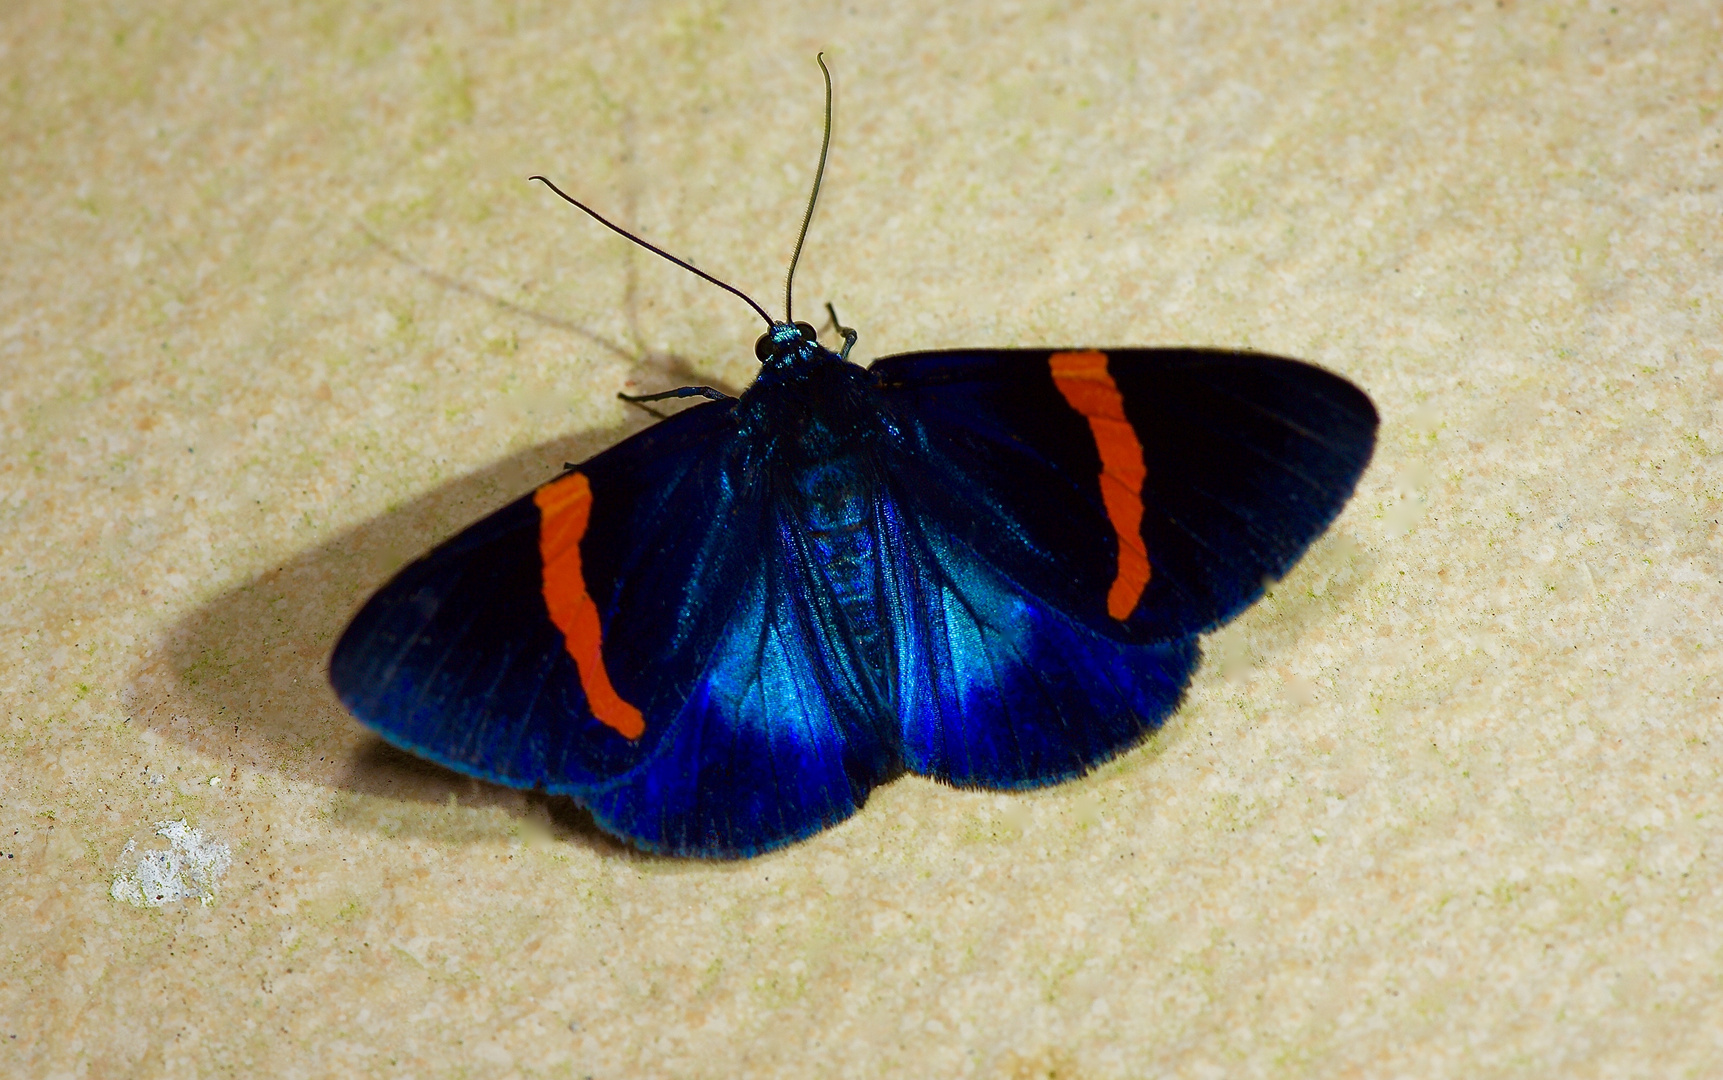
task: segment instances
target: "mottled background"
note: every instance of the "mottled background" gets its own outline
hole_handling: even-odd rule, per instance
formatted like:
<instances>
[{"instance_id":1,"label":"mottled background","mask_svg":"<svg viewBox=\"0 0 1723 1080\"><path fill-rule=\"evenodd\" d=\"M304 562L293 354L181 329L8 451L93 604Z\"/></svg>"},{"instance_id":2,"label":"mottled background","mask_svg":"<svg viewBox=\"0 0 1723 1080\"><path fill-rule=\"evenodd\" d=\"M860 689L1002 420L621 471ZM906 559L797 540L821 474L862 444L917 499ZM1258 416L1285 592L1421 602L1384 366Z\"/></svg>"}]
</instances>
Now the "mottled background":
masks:
<instances>
[{"instance_id":1,"label":"mottled background","mask_svg":"<svg viewBox=\"0 0 1723 1080\"><path fill-rule=\"evenodd\" d=\"M64 2L0 6L0 1074L43 1077L202 1076L1715 1076L1723 1072L1718 614L1723 608L1723 14L1715 3L891 3ZM1187 704L1152 743L1081 781L1024 797L958 792L910 777L884 788L854 820L786 852L729 866L646 859L605 839L569 804L475 784L387 751L342 714L322 674L335 635L368 592L429 544L638 426L615 390L750 379L757 319L732 298L608 235L523 178L538 170L766 301L775 297L818 148L820 48L838 73L835 152L798 290L861 328L860 356L951 346L1198 344L1252 347L1316 360L1367 387L1383 415L1379 454L1345 515L1273 595L1213 639ZM109 895L129 843L178 818L233 852L214 900L137 909Z\"/></svg>"}]
</instances>

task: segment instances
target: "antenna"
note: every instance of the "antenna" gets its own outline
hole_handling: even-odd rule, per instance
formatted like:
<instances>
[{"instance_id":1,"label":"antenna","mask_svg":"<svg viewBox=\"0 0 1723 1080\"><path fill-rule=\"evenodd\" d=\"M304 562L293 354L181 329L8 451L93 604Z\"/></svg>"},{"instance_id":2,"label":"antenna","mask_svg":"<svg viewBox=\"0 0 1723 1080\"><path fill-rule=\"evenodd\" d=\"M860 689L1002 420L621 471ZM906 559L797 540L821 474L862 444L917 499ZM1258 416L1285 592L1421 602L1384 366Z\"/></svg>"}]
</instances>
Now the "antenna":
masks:
<instances>
[{"instance_id":1,"label":"antenna","mask_svg":"<svg viewBox=\"0 0 1723 1080\"><path fill-rule=\"evenodd\" d=\"M825 109L822 145L815 179L787 274L785 287L786 303L786 322L794 323L792 302L794 274L802 251L820 189L827 160L831 136L833 95L831 75L824 61L823 52L815 55L824 79L825 89Z\"/></svg>"},{"instance_id":2,"label":"antenna","mask_svg":"<svg viewBox=\"0 0 1723 1080\"><path fill-rule=\"evenodd\" d=\"M662 249L608 220L591 208L562 191L557 185L542 175L532 175L528 180L541 182L561 198L587 214L608 228L640 246L741 298L766 322L768 329L772 327L773 321L769 314L755 301L744 292ZM829 78L828 74L828 139L829 135ZM824 161L824 151L822 151L822 170ZM802 230L806 232L806 221Z\"/></svg>"}]
</instances>

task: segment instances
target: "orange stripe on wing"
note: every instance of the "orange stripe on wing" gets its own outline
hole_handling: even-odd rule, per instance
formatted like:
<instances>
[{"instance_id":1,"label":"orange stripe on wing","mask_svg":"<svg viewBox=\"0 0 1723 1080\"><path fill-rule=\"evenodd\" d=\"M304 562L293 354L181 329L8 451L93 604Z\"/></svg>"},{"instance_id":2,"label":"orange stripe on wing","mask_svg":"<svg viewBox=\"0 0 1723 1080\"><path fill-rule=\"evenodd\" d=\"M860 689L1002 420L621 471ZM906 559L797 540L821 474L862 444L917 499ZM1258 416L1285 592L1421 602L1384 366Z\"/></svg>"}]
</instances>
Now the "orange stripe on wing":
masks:
<instances>
[{"instance_id":1,"label":"orange stripe on wing","mask_svg":"<svg viewBox=\"0 0 1723 1080\"><path fill-rule=\"evenodd\" d=\"M1049 365L1055 384L1070 406L1088 420L1102 463L1100 482L1104 506L1118 537L1118 571L1108 596L1108 612L1116 620L1124 620L1133 612L1148 584L1151 571L1140 529L1144 512L1141 495L1146 473L1143 450L1135 431L1125 415L1122 396L1107 369L1107 354L1098 351L1053 353Z\"/></svg>"},{"instance_id":2,"label":"orange stripe on wing","mask_svg":"<svg viewBox=\"0 0 1723 1080\"><path fill-rule=\"evenodd\" d=\"M645 728L642 712L622 698L612 686L602 658L602 630L596 605L585 586L579 545L589 525L592 498L589 480L575 471L535 491L534 501L541 513L540 544L544 596L552 621L564 635L566 650L574 661L591 711L597 719L629 740L639 739Z\"/></svg>"}]
</instances>

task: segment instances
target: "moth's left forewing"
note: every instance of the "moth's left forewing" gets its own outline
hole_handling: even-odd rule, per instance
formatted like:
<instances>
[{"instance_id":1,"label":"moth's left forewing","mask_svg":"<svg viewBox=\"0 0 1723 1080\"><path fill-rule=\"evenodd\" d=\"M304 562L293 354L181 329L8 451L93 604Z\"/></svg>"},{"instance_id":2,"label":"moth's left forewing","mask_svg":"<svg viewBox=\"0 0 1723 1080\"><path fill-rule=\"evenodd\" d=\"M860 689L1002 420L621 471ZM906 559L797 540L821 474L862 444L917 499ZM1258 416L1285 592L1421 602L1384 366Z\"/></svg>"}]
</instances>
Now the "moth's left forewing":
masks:
<instances>
[{"instance_id":1,"label":"moth's left forewing","mask_svg":"<svg viewBox=\"0 0 1723 1080\"><path fill-rule=\"evenodd\" d=\"M573 791L636 765L651 743L624 739L589 713L579 673L565 648L564 637L546 613L541 572L541 512L530 495L493 514L405 568L366 603L342 635L330 660L329 678L339 697L352 714L393 744L467 775L511 786Z\"/></svg>"},{"instance_id":2,"label":"moth's left forewing","mask_svg":"<svg viewBox=\"0 0 1723 1080\"><path fill-rule=\"evenodd\" d=\"M647 710L666 711L648 692L674 684L674 636L649 630L676 621L661 610L687 596L688 573L675 593L644 597L636 607L647 628L616 619L627 583L640 576L631 554L637 547L669 561L696 553L666 550L666 537L697 546L710 531L676 520L676 499L698 505L722 484L720 453L729 429L723 405L692 408L610 449L473 525L406 567L364 604L338 642L330 662L330 681L347 709L388 741L448 767L496 783L580 795L638 767L655 753L665 725L643 723ZM704 611L720 608L725 598L708 594Z\"/></svg>"}]
</instances>

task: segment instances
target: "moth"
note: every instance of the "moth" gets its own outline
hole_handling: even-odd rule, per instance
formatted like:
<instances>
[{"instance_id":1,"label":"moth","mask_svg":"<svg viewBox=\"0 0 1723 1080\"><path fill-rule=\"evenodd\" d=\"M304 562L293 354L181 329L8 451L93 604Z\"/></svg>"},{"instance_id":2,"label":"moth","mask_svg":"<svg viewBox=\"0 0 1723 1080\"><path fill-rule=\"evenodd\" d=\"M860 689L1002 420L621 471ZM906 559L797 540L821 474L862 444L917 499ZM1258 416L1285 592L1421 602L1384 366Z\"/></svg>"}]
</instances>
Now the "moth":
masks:
<instances>
[{"instance_id":1,"label":"moth","mask_svg":"<svg viewBox=\"0 0 1723 1080\"><path fill-rule=\"evenodd\" d=\"M333 652L329 678L345 707L389 742L447 767L494 783L573 796L604 829L649 852L742 858L802 839L857 812L873 787L907 770L963 788L1025 789L1072 779L1139 743L1177 707L1200 657L1199 636L1234 617L1288 570L1341 511L1372 454L1378 417L1367 395L1345 379L1304 362L1254 353L1182 348L963 349L889 356L864 367L848 360L857 336L830 312L837 348L793 315L793 279L830 147L831 82L824 62L827 120L817 175L790 267L781 321L745 294L608 221L540 176L554 192L608 227L744 299L764 321L756 380L736 399L707 387L685 387L631 399L706 398L559 475L410 564L362 607Z\"/></svg>"}]
</instances>

